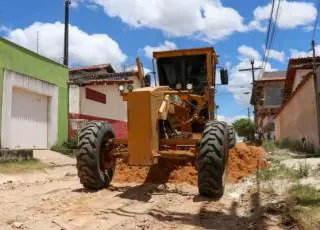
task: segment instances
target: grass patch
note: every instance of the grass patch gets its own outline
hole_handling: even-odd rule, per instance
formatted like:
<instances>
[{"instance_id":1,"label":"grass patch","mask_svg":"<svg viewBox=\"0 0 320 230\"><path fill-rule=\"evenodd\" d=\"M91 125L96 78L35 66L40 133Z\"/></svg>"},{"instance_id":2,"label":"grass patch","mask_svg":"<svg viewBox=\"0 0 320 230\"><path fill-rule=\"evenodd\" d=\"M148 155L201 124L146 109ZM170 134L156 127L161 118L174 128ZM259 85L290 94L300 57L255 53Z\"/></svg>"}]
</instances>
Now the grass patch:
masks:
<instances>
[{"instance_id":1,"label":"grass patch","mask_svg":"<svg viewBox=\"0 0 320 230\"><path fill-rule=\"evenodd\" d=\"M269 140L271 141L264 141L262 145L263 148L268 152L275 152L277 149L276 142L273 140Z\"/></svg>"},{"instance_id":2,"label":"grass patch","mask_svg":"<svg viewBox=\"0 0 320 230\"><path fill-rule=\"evenodd\" d=\"M297 181L305 177L309 176L311 169L309 165L304 164L300 164L298 168L291 167L291 168L288 167L283 164L280 163L280 161L273 161L270 166L270 167L262 169L260 169L257 173L257 178L258 180L267 181L273 179L277 179L284 178L289 179L293 181Z\"/></svg>"},{"instance_id":3,"label":"grass patch","mask_svg":"<svg viewBox=\"0 0 320 230\"><path fill-rule=\"evenodd\" d=\"M320 149L316 148L313 144L313 143L307 141L304 143L303 144L302 140L292 140L287 138L283 138L285 139L281 139L278 143L277 140L275 143L276 147L277 147L281 149L289 149L290 151L294 151L307 153L318 156L320 152Z\"/></svg>"},{"instance_id":4,"label":"grass patch","mask_svg":"<svg viewBox=\"0 0 320 230\"><path fill-rule=\"evenodd\" d=\"M31 160L15 161L10 161L8 162L0 163L0 173L16 173L29 171L42 170L46 168L50 167L50 166L39 161L41 160L37 159L29 159Z\"/></svg>"},{"instance_id":5,"label":"grass patch","mask_svg":"<svg viewBox=\"0 0 320 230\"><path fill-rule=\"evenodd\" d=\"M288 209L289 214L298 224L301 229L311 230L315 229L319 229L320 225L320 191L311 186L307 185L303 185L297 184L292 187L289 191L290 198L289 199L293 201Z\"/></svg>"},{"instance_id":6,"label":"grass patch","mask_svg":"<svg viewBox=\"0 0 320 230\"><path fill-rule=\"evenodd\" d=\"M55 145L50 149L53 151L55 151L69 156L74 157L74 151L77 147L78 139L77 135L76 137L74 137L70 140L67 142L65 142L61 145Z\"/></svg>"}]
</instances>

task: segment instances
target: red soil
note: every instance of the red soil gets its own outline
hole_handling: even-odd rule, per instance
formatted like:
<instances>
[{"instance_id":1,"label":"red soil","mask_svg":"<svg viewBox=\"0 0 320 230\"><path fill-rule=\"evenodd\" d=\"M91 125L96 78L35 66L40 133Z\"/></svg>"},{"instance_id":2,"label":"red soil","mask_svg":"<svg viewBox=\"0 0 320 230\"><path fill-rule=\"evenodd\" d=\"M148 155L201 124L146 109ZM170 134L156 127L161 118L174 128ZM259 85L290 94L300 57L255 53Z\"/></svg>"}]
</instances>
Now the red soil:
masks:
<instances>
[{"instance_id":1,"label":"red soil","mask_svg":"<svg viewBox=\"0 0 320 230\"><path fill-rule=\"evenodd\" d=\"M140 183L144 182L161 183L178 183L185 182L193 185L197 185L197 171L191 163L178 163L167 160L161 160L159 163L151 167L135 166L129 166L122 162L118 162L114 182L136 182ZM234 148L229 151L228 176L228 182L235 183L243 178L255 172L257 168L263 168L267 166L266 160L262 159L265 151L259 147L249 146L244 143L240 143Z\"/></svg>"}]
</instances>

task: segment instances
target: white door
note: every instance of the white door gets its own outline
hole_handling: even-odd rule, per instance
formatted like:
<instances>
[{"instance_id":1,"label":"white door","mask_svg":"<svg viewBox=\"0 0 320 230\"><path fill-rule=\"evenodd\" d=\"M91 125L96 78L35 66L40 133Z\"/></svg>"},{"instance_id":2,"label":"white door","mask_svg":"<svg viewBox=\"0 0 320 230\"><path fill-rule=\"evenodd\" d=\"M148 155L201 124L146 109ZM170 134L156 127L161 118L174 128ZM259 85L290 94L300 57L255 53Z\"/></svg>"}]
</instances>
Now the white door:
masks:
<instances>
[{"instance_id":1,"label":"white door","mask_svg":"<svg viewBox=\"0 0 320 230\"><path fill-rule=\"evenodd\" d=\"M44 95L38 94L18 88L13 87L12 96L12 104L10 134L10 144L12 148L23 148L42 149L46 149L48 145L48 97Z\"/></svg>"}]
</instances>

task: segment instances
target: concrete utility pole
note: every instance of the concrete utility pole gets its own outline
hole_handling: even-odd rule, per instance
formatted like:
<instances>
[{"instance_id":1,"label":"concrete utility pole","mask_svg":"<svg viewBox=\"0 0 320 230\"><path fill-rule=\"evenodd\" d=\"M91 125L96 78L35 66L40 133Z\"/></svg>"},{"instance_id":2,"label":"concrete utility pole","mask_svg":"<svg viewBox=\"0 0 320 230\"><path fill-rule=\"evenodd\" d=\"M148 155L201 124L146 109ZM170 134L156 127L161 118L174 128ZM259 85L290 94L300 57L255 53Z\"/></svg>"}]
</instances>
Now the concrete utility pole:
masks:
<instances>
[{"instance_id":1,"label":"concrete utility pole","mask_svg":"<svg viewBox=\"0 0 320 230\"><path fill-rule=\"evenodd\" d=\"M248 107L248 118L250 121L250 107Z\"/></svg>"},{"instance_id":2,"label":"concrete utility pole","mask_svg":"<svg viewBox=\"0 0 320 230\"><path fill-rule=\"evenodd\" d=\"M311 46L312 44L313 58L313 77L314 85L316 100L317 123L318 127L318 144L320 144L320 103L319 96L318 79L317 73L316 60L315 43L314 39L313 41L312 39Z\"/></svg>"},{"instance_id":3,"label":"concrete utility pole","mask_svg":"<svg viewBox=\"0 0 320 230\"><path fill-rule=\"evenodd\" d=\"M71 4L71 0L65 0L65 22L64 39L64 60L63 64L66 66L68 66L68 62L69 44L69 5Z\"/></svg>"},{"instance_id":4,"label":"concrete utility pole","mask_svg":"<svg viewBox=\"0 0 320 230\"><path fill-rule=\"evenodd\" d=\"M254 67L255 62L253 58L251 61L250 59L251 68L243 69L238 70L241 72L247 71L251 71L252 75L252 80L253 90L254 92L255 82L255 70L259 70L262 68L260 67ZM256 101L254 101L254 112L255 110L254 117L254 122L255 126L257 126L256 115Z\"/></svg>"}]
</instances>

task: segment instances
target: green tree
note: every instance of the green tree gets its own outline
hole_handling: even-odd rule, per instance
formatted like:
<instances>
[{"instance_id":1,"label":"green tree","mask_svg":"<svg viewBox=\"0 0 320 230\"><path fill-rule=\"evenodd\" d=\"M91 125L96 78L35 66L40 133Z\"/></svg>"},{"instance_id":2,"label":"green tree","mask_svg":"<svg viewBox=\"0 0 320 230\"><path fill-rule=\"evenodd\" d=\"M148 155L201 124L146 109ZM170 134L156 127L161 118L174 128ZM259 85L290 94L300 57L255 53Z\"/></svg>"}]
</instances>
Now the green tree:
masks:
<instances>
[{"instance_id":1,"label":"green tree","mask_svg":"<svg viewBox=\"0 0 320 230\"><path fill-rule=\"evenodd\" d=\"M252 140L254 137L254 124L252 120L251 119L243 118L241 119L239 119L234 122L233 121L233 126L235 130L240 137L246 137L249 139L247 140Z\"/></svg>"}]
</instances>

